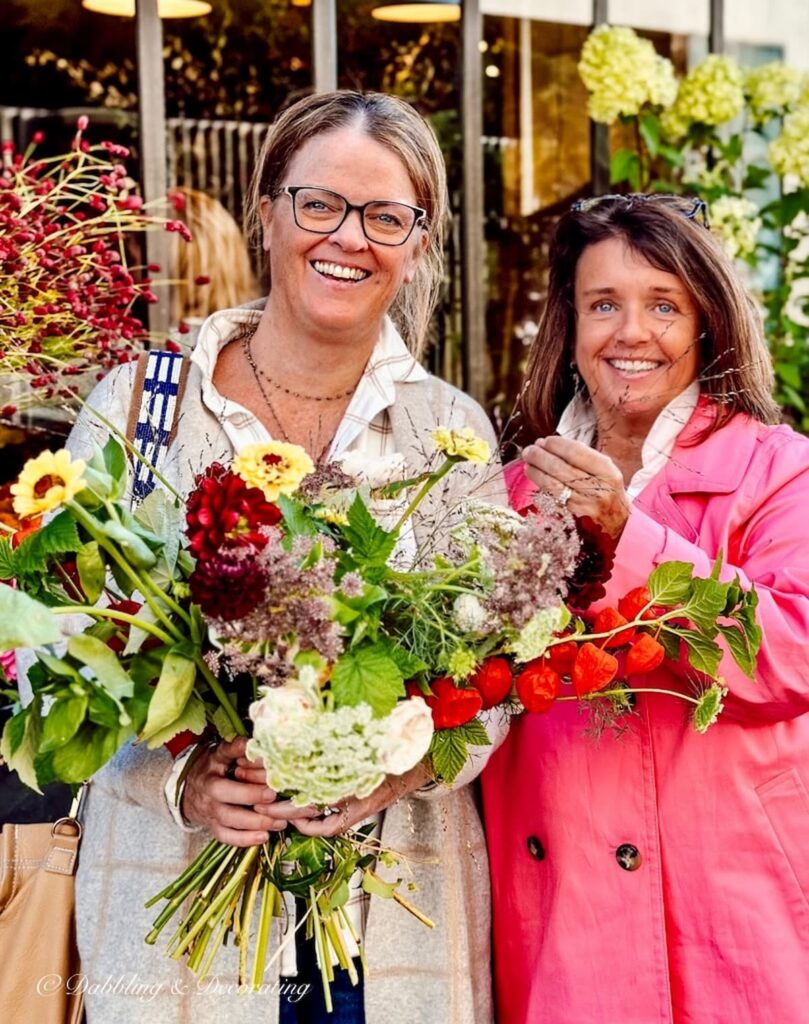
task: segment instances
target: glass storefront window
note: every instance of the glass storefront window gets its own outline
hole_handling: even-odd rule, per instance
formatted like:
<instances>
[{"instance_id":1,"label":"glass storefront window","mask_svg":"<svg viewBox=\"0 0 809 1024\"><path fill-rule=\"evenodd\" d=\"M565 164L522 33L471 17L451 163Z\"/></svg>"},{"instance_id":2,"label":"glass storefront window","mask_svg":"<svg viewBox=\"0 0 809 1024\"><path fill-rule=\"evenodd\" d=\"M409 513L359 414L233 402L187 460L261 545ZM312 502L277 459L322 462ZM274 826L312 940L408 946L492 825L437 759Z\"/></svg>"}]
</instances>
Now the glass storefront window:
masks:
<instances>
[{"instance_id":1,"label":"glass storefront window","mask_svg":"<svg viewBox=\"0 0 809 1024\"><path fill-rule=\"evenodd\" d=\"M484 19L484 37L481 56L484 90L485 216L488 268L487 340L489 356L489 401L498 419L507 418L519 386L527 350L534 337L545 290L548 240L556 217L576 198L588 193L590 178L590 128L584 112L587 98L576 67L580 50L588 31L587 26L489 14Z\"/></svg>"}]
</instances>

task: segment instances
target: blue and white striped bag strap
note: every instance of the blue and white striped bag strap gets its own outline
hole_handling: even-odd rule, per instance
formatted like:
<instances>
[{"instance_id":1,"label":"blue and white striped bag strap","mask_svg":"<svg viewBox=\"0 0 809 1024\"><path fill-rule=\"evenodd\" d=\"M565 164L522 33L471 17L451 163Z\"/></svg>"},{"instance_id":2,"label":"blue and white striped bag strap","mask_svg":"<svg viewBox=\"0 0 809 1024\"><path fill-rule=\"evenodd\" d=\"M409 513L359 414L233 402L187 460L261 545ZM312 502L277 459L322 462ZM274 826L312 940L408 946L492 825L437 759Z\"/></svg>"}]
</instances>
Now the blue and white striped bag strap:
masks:
<instances>
[{"instance_id":1,"label":"blue and white striped bag strap","mask_svg":"<svg viewBox=\"0 0 809 1024\"><path fill-rule=\"evenodd\" d=\"M141 501L154 489L156 482L153 468L159 470L173 440L190 362L180 353L161 350L152 350L142 354L139 358L132 395L127 437L144 461L136 459L134 464L133 501Z\"/></svg>"}]
</instances>

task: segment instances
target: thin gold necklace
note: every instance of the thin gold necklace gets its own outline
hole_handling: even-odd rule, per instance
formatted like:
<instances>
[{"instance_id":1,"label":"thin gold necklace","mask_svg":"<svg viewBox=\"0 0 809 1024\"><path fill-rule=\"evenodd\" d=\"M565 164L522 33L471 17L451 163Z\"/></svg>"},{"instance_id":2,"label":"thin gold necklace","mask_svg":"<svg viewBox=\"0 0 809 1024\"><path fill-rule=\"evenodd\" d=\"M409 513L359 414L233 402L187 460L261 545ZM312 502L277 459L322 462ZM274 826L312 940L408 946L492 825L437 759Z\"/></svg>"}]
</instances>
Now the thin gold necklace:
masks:
<instances>
[{"instance_id":1,"label":"thin gold necklace","mask_svg":"<svg viewBox=\"0 0 809 1024\"><path fill-rule=\"evenodd\" d=\"M252 354L250 343L255 333L255 327L242 336L242 345L245 356L251 369L258 388L270 413L278 428L282 439L287 443L291 444L295 443L291 439L262 383L261 376ZM318 465L322 464L335 436L337 427L328 438L314 462ZM347 397L349 393L345 395L339 397ZM319 428L321 422L319 417Z\"/></svg>"}]
</instances>

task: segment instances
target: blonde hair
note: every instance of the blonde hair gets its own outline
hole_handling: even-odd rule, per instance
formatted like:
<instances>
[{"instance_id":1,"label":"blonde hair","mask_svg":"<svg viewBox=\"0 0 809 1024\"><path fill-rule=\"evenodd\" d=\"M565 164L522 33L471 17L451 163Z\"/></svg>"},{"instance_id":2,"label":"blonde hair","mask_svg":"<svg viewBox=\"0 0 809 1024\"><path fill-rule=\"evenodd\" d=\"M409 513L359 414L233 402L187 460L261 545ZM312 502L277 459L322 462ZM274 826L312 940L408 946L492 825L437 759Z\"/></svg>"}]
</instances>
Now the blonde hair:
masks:
<instances>
[{"instance_id":1,"label":"blonde hair","mask_svg":"<svg viewBox=\"0 0 809 1024\"><path fill-rule=\"evenodd\" d=\"M311 95L299 101L280 114L270 129L262 147L252 182L247 214L248 235L257 247L261 245L260 205L262 197L275 195L294 155L311 139L320 134L345 127L356 127L400 158L406 168L416 195L416 204L426 210L427 246L417 263L414 280L400 289L389 312L412 353L418 358L425 346L430 320L441 292L444 276L443 244L448 208L445 164L435 134L428 124L410 105L394 96L341 90Z\"/></svg>"},{"instance_id":2,"label":"blonde hair","mask_svg":"<svg viewBox=\"0 0 809 1024\"><path fill-rule=\"evenodd\" d=\"M187 243L175 237L175 256L174 269L176 280L172 290L172 320L176 325L188 318L205 318L216 310L235 307L260 296L260 288L252 267L243 233L236 221L219 201L204 193L188 187L179 187L171 190L172 197L182 197L182 208L177 212L191 230L192 240ZM209 283L197 284L198 278L207 278Z\"/></svg>"},{"instance_id":3,"label":"blonde hair","mask_svg":"<svg viewBox=\"0 0 809 1024\"><path fill-rule=\"evenodd\" d=\"M734 266L715 237L702 224L683 214L690 201L645 201L648 197L640 196L609 197L585 209L568 211L559 221L549 250L549 288L536 339L529 354L525 383L519 402L522 422L519 427L522 440L553 434L563 410L573 396L575 385L570 366L574 356L576 317L574 298L576 271L579 259L586 248L612 238L624 239L629 248L656 268L677 276L688 290L700 313L700 388L713 402L715 413L711 426L697 440L719 427L737 412L744 412L765 423L781 422L780 411L772 398L773 372L760 317Z\"/></svg>"}]
</instances>

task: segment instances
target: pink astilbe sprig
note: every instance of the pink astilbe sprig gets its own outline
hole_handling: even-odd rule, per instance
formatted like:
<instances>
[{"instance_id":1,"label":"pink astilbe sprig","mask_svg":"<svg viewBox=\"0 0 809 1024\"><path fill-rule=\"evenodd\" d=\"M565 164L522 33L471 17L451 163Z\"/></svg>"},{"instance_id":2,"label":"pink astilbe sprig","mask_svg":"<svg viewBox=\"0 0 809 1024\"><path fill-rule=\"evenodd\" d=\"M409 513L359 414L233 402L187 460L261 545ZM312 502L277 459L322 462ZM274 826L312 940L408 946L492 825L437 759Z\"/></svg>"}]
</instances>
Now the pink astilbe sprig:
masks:
<instances>
[{"instance_id":1,"label":"pink astilbe sprig","mask_svg":"<svg viewBox=\"0 0 809 1024\"><path fill-rule=\"evenodd\" d=\"M265 685L281 682L288 672L286 653L298 649L318 652L326 661L335 661L343 649L340 627L332 618L332 598L337 588L334 579L336 565L334 541L327 537L295 537L288 551L281 530L271 527L264 529L268 542L263 549L247 548L238 553L239 569L228 566L231 573L242 573L247 580L247 567L252 566L263 574L266 582L262 598L253 597L252 609L238 618L216 614L216 599L213 595L205 613L215 627L225 660L233 670L253 672ZM274 651L275 661L269 661L267 655ZM240 610L244 610L246 602L240 602ZM223 610L224 599L218 604Z\"/></svg>"},{"instance_id":2,"label":"pink astilbe sprig","mask_svg":"<svg viewBox=\"0 0 809 1024\"><path fill-rule=\"evenodd\" d=\"M495 584L485 603L487 609L501 621L519 629L529 621L537 610L555 605L565 596L562 582L572 574L579 554L580 544L572 515L550 497L540 493L535 496L535 503L525 514L524 528L515 532L507 545L492 543L486 550L485 559Z\"/></svg>"},{"instance_id":3,"label":"pink astilbe sprig","mask_svg":"<svg viewBox=\"0 0 809 1024\"><path fill-rule=\"evenodd\" d=\"M167 230L165 218L148 212L121 160L129 155L127 148L110 142L90 146L83 137L87 119L80 117L71 151L54 157L36 159L36 145L43 140L40 133L24 153L16 152L12 144L3 144L0 172L0 370L4 386L12 385L24 398L0 401L3 416L11 415L16 404L39 405L49 401L67 402L77 393L80 378L92 370L97 375L134 357L149 333L134 311L136 302L157 302L149 270L128 265L125 238L148 230Z\"/></svg>"}]
</instances>

